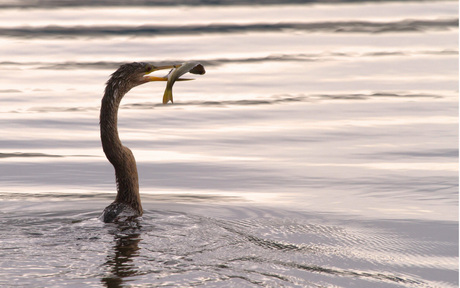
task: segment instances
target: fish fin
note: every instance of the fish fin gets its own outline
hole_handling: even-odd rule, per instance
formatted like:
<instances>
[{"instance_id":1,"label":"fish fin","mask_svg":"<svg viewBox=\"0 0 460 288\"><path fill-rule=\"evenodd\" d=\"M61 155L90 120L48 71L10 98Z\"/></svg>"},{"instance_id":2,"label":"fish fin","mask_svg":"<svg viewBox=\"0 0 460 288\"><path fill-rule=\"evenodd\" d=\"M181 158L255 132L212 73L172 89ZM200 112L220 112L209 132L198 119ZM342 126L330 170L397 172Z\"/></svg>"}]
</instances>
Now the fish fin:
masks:
<instances>
[{"instance_id":1,"label":"fish fin","mask_svg":"<svg viewBox=\"0 0 460 288\"><path fill-rule=\"evenodd\" d=\"M173 100L172 89L166 88L164 93L163 100L163 104L167 104L170 100L172 104L173 102Z\"/></svg>"}]
</instances>

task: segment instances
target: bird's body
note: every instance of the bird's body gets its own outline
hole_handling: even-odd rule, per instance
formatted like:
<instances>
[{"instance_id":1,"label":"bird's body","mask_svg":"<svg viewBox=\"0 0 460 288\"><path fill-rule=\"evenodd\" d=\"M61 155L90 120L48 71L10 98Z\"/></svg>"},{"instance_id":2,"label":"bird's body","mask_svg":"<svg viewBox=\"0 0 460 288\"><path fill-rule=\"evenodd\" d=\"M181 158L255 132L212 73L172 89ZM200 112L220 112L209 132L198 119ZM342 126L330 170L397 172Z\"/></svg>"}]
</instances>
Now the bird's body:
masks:
<instances>
[{"instance_id":1,"label":"bird's body","mask_svg":"<svg viewBox=\"0 0 460 288\"><path fill-rule=\"evenodd\" d=\"M120 215L125 213L133 217L141 216L143 213L139 191L138 176L137 168L135 159L130 149L122 145L118 134L117 123L118 109L121 101L124 96L130 89L134 87L150 81L145 75L155 70L157 67L144 63L132 63L123 65L115 72L107 82L105 92L101 103L100 120L100 129L102 146L105 154L110 163L114 166L117 186L117 195L115 201L105 209L101 217L104 222L115 222Z\"/></svg>"},{"instance_id":2,"label":"bird's body","mask_svg":"<svg viewBox=\"0 0 460 288\"><path fill-rule=\"evenodd\" d=\"M135 87L139 85L153 81L167 81L169 78L149 76L147 75L155 70L177 68L182 65L155 66L147 63L135 63L124 64L113 73L107 82L103 98L102 97L100 116L100 131L103 150L107 158L115 169L117 188L117 195L114 202L105 208L100 218L105 222L115 222L121 219L140 217L143 213L139 191L138 176L137 168L135 159L130 149L122 145L118 135L117 122L120 103L125 94Z\"/></svg>"}]
</instances>

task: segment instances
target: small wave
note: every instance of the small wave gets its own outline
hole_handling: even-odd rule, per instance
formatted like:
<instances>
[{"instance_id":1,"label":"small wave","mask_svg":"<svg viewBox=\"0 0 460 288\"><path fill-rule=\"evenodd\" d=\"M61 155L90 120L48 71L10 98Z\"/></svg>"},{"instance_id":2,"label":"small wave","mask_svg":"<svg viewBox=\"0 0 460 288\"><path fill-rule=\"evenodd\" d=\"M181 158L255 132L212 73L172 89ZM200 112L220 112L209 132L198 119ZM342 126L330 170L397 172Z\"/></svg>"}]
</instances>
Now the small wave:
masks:
<instances>
[{"instance_id":1,"label":"small wave","mask_svg":"<svg viewBox=\"0 0 460 288\"><path fill-rule=\"evenodd\" d=\"M409 158L423 158L421 159L434 158L459 159L459 149L437 149L427 150L422 151L412 151L390 152L384 152L376 154L360 154L360 156L367 157L371 157L374 159L401 159L402 157L406 159Z\"/></svg>"},{"instance_id":2,"label":"small wave","mask_svg":"<svg viewBox=\"0 0 460 288\"><path fill-rule=\"evenodd\" d=\"M14 158L19 157L23 158L38 157L50 157L54 158L61 157L65 157L61 155L46 154L42 153L26 153L16 152L14 153L0 153L0 158Z\"/></svg>"},{"instance_id":3,"label":"small wave","mask_svg":"<svg viewBox=\"0 0 460 288\"><path fill-rule=\"evenodd\" d=\"M219 66L227 64L250 63L279 62L306 62L329 61L346 58L377 57L383 57L406 56L410 57L419 56L428 56L432 55L441 56L454 56L458 55L458 50L450 49L445 49L441 50L397 51L379 51L360 53L331 52L315 53L274 54L265 56L255 57L229 58L199 59L184 59L164 60L144 59L139 61L151 63L158 65L169 65L172 63L182 63L188 61L200 62L205 66ZM92 69L97 70L114 70L126 62L110 61L78 62L73 61L59 62L25 62L3 61L0 66L32 66L33 69L54 70ZM15 89L2 89L0 93L14 93L23 91Z\"/></svg>"},{"instance_id":4,"label":"small wave","mask_svg":"<svg viewBox=\"0 0 460 288\"><path fill-rule=\"evenodd\" d=\"M293 269L303 270L315 273L334 275L335 276L347 277L376 280L384 282L392 283L396 283L416 285L424 285L425 283L405 276L401 276L393 274L389 274L376 272L370 272L347 270L343 269L329 268L319 266L311 265L307 265L289 262L277 262L277 264Z\"/></svg>"},{"instance_id":5,"label":"small wave","mask_svg":"<svg viewBox=\"0 0 460 288\"><path fill-rule=\"evenodd\" d=\"M324 94L316 95L312 96L320 99L327 100L364 100L374 98L435 98L435 99L444 97L440 95L431 94L417 93L403 93L381 92L374 92L376 93L364 94L357 93L349 94Z\"/></svg>"},{"instance_id":6,"label":"small wave","mask_svg":"<svg viewBox=\"0 0 460 288\"><path fill-rule=\"evenodd\" d=\"M23 92L17 89L0 89L0 93L20 93Z\"/></svg>"},{"instance_id":7,"label":"small wave","mask_svg":"<svg viewBox=\"0 0 460 288\"><path fill-rule=\"evenodd\" d=\"M65 155L49 154L43 153L23 152L15 152L13 153L0 153L0 158L33 158L40 157L53 158L72 157L95 157L92 155Z\"/></svg>"},{"instance_id":8,"label":"small wave","mask_svg":"<svg viewBox=\"0 0 460 288\"><path fill-rule=\"evenodd\" d=\"M72 7L96 7L100 6L109 7L118 7L116 6L132 7L147 6L145 7L180 6L239 6L243 5L247 6L266 5L319 3L326 3L337 4L337 0L253 0L178 0L174 1L162 0L135 0L131 1L121 0L113 0L109 1L105 0L82 0L78 1L68 0L62 0L58 1L54 0L31 0L27 1L7 1L4 3L0 3L0 8L4 9L7 8L49 8ZM380 0L341 0L340 2L362 3L369 2L387 2ZM386 0L389 2L394 2L391 0Z\"/></svg>"},{"instance_id":9,"label":"small wave","mask_svg":"<svg viewBox=\"0 0 460 288\"><path fill-rule=\"evenodd\" d=\"M279 104L285 104L299 102L316 102L326 100L365 100L381 98L399 98L404 99L415 98L421 98L434 99L443 98L446 96L434 94L411 93L375 92L377 93L361 94L357 93L351 94L306 94L292 95L288 94L284 95L274 95L270 98L262 99L227 100L219 101L211 101L207 100L199 101L195 101L175 102L173 106L190 106L213 107L240 106L272 105ZM32 107L25 111L28 113L32 112L37 113L64 112L79 112L96 111L100 109L100 107ZM131 109L146 110L164 107L166 106L161 103L145 102L135 103L125 104L120 107L122 109ZM21 113L24 111L13 110L8 113Z\"/></svg>"},{"instance_id":10,"label":"small wave","mask_svg":"<svg viewBox=\"0 0 460 288\"><path fill-rule=\"evenodd\" d=\"M83 112L99 110L99 108L95 107L32 107L34 108L30 108L26 111L31 112L45 113L54 112ZM18 111L13 111L16 112Z\"/></svg>"},{"instance_id":11,"label":"small wave","mask_svg":"<svg viewBox=\"0 0 460 288\"><path fill-rule=\"evenodd\" d=\"M380 92L375 93L363 94L316 94L306 95L307 94L292 95L288 94L284 95L273 95L271 98L263 99L233 100L215 101L198 101L176 102L175 101L174 106L239 106L268 105L299 102L315 102L325 100L365 100L388 97L389 98L433 98L431 99L444 98L440 95L417 93L402 93ZM152 109L156 107L163 107L164 105L160 103L155 103L147 102L145 103L126 104L121 107L127 109Z\"/></svg>"},{"instance_id":12,"label":"small wave","mask_svg":"<svg viewBox=\"0 0 460 288\"><path fill-rule=\"evenodd\" d=\"M220 24L198 25L176 26L166 26L146 25L134 27L128 26L76 26L72 27L60 26L0 28L0 35L6 37L29 38L56 38L95 37L99 38L103 37L124 36L157 36L211 34L243 33L252 32L282 32L288 30L307 32L340 33L369 33L422 32L432 30L441 30L458 29L459 22L457 18L455 19L419 20L405 20L393 22L349 21L322 22L304 23L264 23L242 24Z\"/></svg>"}]
</instances>

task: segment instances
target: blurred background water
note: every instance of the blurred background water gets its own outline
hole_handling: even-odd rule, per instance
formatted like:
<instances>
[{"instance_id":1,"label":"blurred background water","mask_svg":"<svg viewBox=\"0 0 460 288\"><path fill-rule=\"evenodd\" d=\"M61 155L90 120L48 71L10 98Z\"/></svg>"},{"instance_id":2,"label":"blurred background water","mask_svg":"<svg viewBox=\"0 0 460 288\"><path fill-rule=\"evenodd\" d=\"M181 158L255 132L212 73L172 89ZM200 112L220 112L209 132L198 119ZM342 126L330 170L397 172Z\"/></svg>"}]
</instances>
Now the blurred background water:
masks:
<instances>
[{"instance_id":1,"label":"blurred background water","mask_svg":"<svg viewBox=\"0 0 460 288\"><path fill-rule=\"evenodd\" d=\"M2 135L0 142L0 287L187 287L192 286L231 287L458 287L458 3L454 1L203 1L101 1L10 1L0 2L0 118ZM202 62L208 71L194 81L175 83L175 105L160 105L165 83L151 83L135 88L124 98L119 114L120 138L134 152L139 168L141 192L145 214L138 226L103 225L96 217L115 198L114 174L100 147L98 120L101 97L109 75L123 62L144 61L158 64L179 63L191 60Z\"/></svg>"}]
</instances>

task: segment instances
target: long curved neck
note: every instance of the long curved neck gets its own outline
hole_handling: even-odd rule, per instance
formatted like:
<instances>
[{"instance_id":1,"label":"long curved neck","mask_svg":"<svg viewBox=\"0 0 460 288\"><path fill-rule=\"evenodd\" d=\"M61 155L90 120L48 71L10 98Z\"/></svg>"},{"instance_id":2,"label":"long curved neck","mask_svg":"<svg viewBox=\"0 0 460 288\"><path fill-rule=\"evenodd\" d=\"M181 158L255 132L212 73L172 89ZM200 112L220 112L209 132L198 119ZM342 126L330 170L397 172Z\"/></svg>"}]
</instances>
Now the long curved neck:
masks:
<instances>
[{"instance_id":1,"label":"long curved neck","mask_svg":"<svg viewBox=\"0 0 460 288\"><path fill-rule=\"evenodd\" d=\"M122 98L129 90L119 86L117 82L108 80L101 106L100 117L100 127L101 139L104 153L109 161L115 169L117 188L117 194L115 202L128 204L142 216L142 209L139 192L138 175L135 159L130 149L122 145L118 135L117 122L118 109Z\"/></svg>"}]
</instances>

